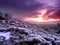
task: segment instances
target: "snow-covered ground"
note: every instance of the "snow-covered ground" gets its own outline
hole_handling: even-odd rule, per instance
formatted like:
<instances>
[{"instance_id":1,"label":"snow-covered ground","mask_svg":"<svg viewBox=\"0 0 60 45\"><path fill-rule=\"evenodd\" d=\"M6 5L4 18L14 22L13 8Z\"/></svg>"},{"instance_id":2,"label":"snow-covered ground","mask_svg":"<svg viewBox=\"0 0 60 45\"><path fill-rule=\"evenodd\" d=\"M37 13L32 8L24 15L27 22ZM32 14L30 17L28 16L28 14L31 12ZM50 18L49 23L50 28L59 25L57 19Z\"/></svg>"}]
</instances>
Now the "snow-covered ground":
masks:
<instances>
[{"instance_id":1,"label":"snow-covered ground","mask_svg":"<svg viewBox=\"0 0 60 45\"><path fill-rule=\"evenodd\" d=\"M9 45L8 43L9 42L10 43L10 45L15 45L13 43L11 44L11 42L9 42L12 39L15 43L26 42L27 41L29 42L30 41L30 42L36 40L38 42L37 45L60 45L60 35L59 34L55 34L55 33L52 34L42 29L39 29L40 30L32 29L32 28L25 28L24 25L27 27L29 27L26 24L22 23L23 24L22 27L20 25L18 25L18 22L16 21L15 22L12 22L12 24L8 23L7 22L3 21L0 22L0 38L2 36L5 37L5 40L8 40L8 42L6 41L7 45ZM30 24L29 24L30 25Z\"/></svg>"},{"instance_id":2,"label":"snow-covered ground","mask_svg":"<svg viewBox=\"0 0 60 45\"><path fill-rule=\"evenodd\" d=\"M4 36L6 39L7 41L10 37L10 32L0 32L0 36Z\"/></svg>"}]
</instances>

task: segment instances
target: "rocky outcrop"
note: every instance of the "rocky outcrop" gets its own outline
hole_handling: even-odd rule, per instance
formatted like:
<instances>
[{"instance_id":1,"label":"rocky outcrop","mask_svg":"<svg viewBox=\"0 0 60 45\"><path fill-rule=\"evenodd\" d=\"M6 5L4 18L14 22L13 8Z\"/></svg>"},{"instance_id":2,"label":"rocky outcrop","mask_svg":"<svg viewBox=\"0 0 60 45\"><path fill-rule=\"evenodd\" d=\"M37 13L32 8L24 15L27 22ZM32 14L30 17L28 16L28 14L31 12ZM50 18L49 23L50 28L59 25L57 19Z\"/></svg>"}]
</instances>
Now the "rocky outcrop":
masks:
<instances>
[{"instance_id":1,"label":"rocky outcrop","mask_svg":"<svg viewBox=\"0 0 60 45\"><path fill-rule=\"evenodd\" d=\"M58 34L52 34L46 31L45 31L42 29L37 30L29 28L30 29L23 27L22 27L17 24L19 22L14 21L10 22L9 21L7 22L3 20L3 21L0 22L0 45L60 45L60 35ZM23 23L22 22L22 24L23 24Z\"/></svg>"}]
</instances>

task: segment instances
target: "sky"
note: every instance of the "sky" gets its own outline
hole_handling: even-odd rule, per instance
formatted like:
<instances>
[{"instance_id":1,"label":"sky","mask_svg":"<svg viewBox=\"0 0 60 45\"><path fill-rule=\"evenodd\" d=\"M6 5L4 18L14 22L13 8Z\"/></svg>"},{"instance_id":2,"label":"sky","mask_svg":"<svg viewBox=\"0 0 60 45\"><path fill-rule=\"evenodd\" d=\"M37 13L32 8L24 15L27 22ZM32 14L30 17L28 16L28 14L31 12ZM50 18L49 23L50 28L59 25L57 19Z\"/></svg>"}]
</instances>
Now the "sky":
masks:
<instances>
[{"instance_id":1,"label":"sky","mask_svg":"<svg viewBox=\"0 0 60 45\"><path fill-rule=\"evenodd\" d=\"M39 15L42 15L44 13L44 15L42 16L44 20L47 20L47 19L54 19L57 20L57 19L60 19L60 4L59 3L60 3L60 0L0 0L0 12L7 12L7 13L11 13L12 15L16 17L22 17L22 18L25 18L26 17L26 18L32 18L35 19L35 18L41 18L41 17L38 17ZM46 10L44 11L44 10ZM45 11L46 11L46 12ZM45 12L45 13L44 12ZM39 21L39 20L38 21Z\"/></svg>"}]
</instances>

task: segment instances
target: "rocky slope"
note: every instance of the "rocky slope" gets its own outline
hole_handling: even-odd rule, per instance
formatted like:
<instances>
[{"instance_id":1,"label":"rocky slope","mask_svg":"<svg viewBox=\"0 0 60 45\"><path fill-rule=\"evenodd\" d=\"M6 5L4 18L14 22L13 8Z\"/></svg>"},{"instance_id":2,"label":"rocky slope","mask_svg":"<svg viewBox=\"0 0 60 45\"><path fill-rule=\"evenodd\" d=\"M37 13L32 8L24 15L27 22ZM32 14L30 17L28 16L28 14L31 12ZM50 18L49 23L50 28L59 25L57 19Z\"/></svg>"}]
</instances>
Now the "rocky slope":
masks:
<instances>
[{"instance_id":1,"label":"rocky slope","mask_svg":"<svg viewBox=\"0 0 60 45\"><path fill-rule=\"evenodd\" d=\"M60 45L60 35L58 34L52 34L42 29L38 29L28 28L27 22L26 24L20 21L15 21L17 20L11 21L6 21L2 20L1 22L0 20L0 45ZM29 24L31 28L33 26Z\"/></svg>"}]
</instances>

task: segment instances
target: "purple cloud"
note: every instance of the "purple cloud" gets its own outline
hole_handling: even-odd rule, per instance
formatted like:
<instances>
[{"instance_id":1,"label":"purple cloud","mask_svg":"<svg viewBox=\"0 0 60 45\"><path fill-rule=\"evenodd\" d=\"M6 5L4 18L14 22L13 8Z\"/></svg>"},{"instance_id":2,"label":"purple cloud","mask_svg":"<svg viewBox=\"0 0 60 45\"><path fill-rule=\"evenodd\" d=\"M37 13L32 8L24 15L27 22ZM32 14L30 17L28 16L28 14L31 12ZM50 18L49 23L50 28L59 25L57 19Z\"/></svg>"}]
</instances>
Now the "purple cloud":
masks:
<instances>
[{"instance_id":1,"label":"purple cloud","mask_svg":"<svg viewBox=\"0 0 60 45\"><path fill-rule=\"evenodd\" d=\"M5 9L11 11L13 10L14 15L18 15L18 16L32 16L32 15L37 13L36 10L38 10L38 9L45 9L45 8L48 9L48 12L46 14L47 14L51 12L56 9L56 11L55 14L53 16L48 16L49 18L54 18L57 17L58 18L59 17L60 18L60 13L59 13L60 12L60 4L59 3L60 3L60 0L57 1L57 0L0 0L0 9L1 7L6 8L7 7L8 9ZM11 9L11 10L10 10ZM14 10L13 10L14 9ZM47 16L47 15L46 16Z\"/></svg>"}]
</instances>

